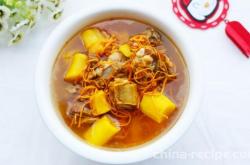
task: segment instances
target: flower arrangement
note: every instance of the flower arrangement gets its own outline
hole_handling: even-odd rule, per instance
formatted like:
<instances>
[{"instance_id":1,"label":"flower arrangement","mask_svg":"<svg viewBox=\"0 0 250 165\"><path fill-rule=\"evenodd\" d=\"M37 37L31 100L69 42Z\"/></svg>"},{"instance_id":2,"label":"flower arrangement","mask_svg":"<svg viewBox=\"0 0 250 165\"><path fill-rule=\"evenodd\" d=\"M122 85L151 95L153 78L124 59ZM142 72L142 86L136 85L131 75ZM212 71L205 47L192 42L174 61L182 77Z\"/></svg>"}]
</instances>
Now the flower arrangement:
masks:
<instances>
[{"instance_id":1,"label":"flower arrangement","mask_svg":"<svg viewBox=\"0 0 250 165\"><path fill-rule=\"evenodd\" d=\"M17 43L21 41L26 33L30 30L35 26L37 21L39 20L41 15L46 15L52 20L57 20L62 14L63 8L62 10L61 0L0 0L0 41L5 42L7 41L9 45L12 45Z\"/></svg>"}]
</instances>

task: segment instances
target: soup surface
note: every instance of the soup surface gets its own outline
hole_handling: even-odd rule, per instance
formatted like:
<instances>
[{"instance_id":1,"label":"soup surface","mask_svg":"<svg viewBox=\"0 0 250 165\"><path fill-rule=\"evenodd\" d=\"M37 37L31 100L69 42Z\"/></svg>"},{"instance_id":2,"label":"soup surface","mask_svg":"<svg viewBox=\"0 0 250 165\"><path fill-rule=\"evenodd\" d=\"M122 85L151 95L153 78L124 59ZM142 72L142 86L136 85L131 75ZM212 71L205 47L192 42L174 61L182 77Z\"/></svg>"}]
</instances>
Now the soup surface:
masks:
<instances>
[{"instance_id":1,"label":"soup surface","mask_svg":"<svg viewBox=\"0 0 250 165\"><path fill-rule=\"evenodd\" d=\"M112 148L127 148L137 146L149 141L166 131L176 122L182 111L185 105L189 89L189 85L188 70L181 54L176 46L170 38L154 27L134 20L120 19L102 21L84 28L67 41L56 59L52 75L52 83L53 95L56 104L66 123L79 137L96 145ZM143 46L134 53L133 52L137 45L131 45L131 37L142 34L149 37L144 40L149 39L149 47L160 52L164 57L158 59L152 55L145 57L145 63L155 68L150 69L143 67L140 71L138 65L129 65L131 72L129 72L129 67L116 72L113 77L109 77L108 87L104 87L106 82L103 84L100 77L104 75L108 67L102 67L101 74L97 67L101 65L99 62L103 60L106 65L107 60L112 60L111 55L115 53L114 58L122 56L123 64L131 59L140 58L144 57L148 48ZM103 36L109 39L111 48L104 53L102 49L97 48L87 42L94 42L93 35L99 36L100 31ZM88 67L81 71L81 77L71 75L72 70L81 68L86 62ZM158 74L156 66L162 62L166 69L166 74L158 68ZM141 38L137 36L136 43L144 43L143 36ZM72 66L77 60L77 58L82 59L82 63L78 61L78 65ZM89 71L86 82L83 72ZM128 86L119 88L119 83ZM159 72L159 79L155 80L150 74L157 78ZM90 107L85 107L89 102L90 100ZM91 41L86 41L90 35ZM120 97L119 104L116 97ZM108 119L110 123L105 124ZM167 97L160 97L161 94ZM155 117L151 112L156 113ZM148 97L143 98L148 93ZM128 72L124 71L128 68ZM103 119L106 115L106 120ZM151 94L154 92L158 94Z\"/></svg>"}]
</instances>

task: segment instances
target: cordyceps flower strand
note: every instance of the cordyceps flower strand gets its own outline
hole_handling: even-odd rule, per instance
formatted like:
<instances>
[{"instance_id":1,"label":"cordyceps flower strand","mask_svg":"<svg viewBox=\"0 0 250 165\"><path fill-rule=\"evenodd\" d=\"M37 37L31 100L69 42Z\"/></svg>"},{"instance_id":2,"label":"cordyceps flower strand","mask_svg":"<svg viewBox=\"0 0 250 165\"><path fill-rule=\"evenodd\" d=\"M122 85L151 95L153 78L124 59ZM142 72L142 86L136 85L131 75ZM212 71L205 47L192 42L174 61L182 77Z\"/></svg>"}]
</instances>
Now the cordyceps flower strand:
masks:
<instances>
[{"instance_id":1,"label":"cordyceps flower strand","mask_svg":"<svg viewBox=\"0 0 250 165\"><path fill-rule=\"evenodd\" d=\"M42 15L48 15L50 19L54 20L58 20L61 16L63 11L62 7L62 3L61 0L0 0L0 40L3 40L8 41L9 39L9 45L15 44L21 41L27 32L34 27L37 23L37 22Z\"/></svg>"}]
</instances>

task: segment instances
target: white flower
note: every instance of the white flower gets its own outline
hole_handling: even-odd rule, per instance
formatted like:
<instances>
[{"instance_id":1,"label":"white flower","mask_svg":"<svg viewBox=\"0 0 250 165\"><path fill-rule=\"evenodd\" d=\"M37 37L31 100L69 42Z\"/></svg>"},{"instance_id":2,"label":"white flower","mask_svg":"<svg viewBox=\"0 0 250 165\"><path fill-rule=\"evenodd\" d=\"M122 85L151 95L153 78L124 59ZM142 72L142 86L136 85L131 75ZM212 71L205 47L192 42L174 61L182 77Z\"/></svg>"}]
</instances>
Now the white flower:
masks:
<instances>
[{"instance_id":1,"label":"white flower","mask_svg":"<svg viewBox=\"0 0 250 165\"><path fill-rule=\"evenodd\" d=\"M23 39L24 33L20 31L16 32L18 33L13 34L11 40L9 41L9 45L17 44L19 42Z\"/></svg>"},{"instance_id":2,"label":"white flower","mask_svg":"<svg viewBox=\"0 0 250 165\"><path fill-rule=\"evenodd\" d=\"M37 17L33 16L29 18L28 27L31 29L35 26L36 22L36 18L37 20L38 16Z\"/></svg>"},{"instance_id":3,"label":"white flower","mask_svg":"<svg viewBox=\"0 0 250 165\"><path fill-rule=\"evenodd\" d=\"M8 29L8 24L7 20L0 20L0 34L5 33Z\"/></svg>"},{"instance_id":4,"label":"white flower","mask_svg":"<svg viewBox=\"0 0 250 165\"><path fill-rule=\"evenodd\" d=\"M61 0L46 0L51 3L56 7L57 7L61 4Z\"/></svg>"},{"instance_id":5,"label":"white flower","mask_svg":"<svg viewBox=\"0 0 250 165\"><path fill-rule=\"evenodd\" d=\"M57 20L61 17L63 10L64 9L58 9L54 10L51 14L51 19L53 20Z\"/></svg>"},{"instance_id":6,"label":"white flower","mask_svg":"<svg viewBox=\"0 0 250 165\"><path fill-rule=\"evenodd\" d=\"M4 6L0 6L0 19L5 20L7 20L9 17L11 13L10 9L8 7Z\"/></svg>"},{"instance_id":7,"label":"white flower","mask_svg":"<svg viewBox=\"0 0 250 165\"><path fill-rule=\"evenodd\" d=\"M12 31L12 33L18 30L24 26L29 24L29 20L28 19L24 19L26 20L23 20L18 23L17 23L13 26L12 27L10 30L11 33Z\"/></svg>"},{"instance_id":8,"label":"white flower","mask_svg":"<svg viewBox=\"0 0 250 165\"><path fill-rule=\"evenodd\" d=\"M38 2L36 7L38 7L36 9L38 14L41 14L44 8L44 4L40 2L39 3Z\"/></svg>"},{"instance_id":9,"label":"white flower","mask_svg":"<svg viewBox=\"0 0 250 165\"><path fill-rule=\"evenodd\" d=\"M35 26L36 22L41 18L39 17L44 15L48 17L48 15L50 20L57 20L62 14L63 10L61 6L63 4L61 4L63 0L0 0L0 36L1 34L0 40L5 40L3 41L9 40L9 45L12 45L17 43L23 39L24 35L28 35L27 34L31 28ZM6 37L3 36L8 36Z\"/></svg>"},{"instance_id":10,"label":"white flower","mask_svg":"<svg viewBox=\"0 0 250 165\"><path fill-rule=\"evenodd\" d=\"M26 4L29 6L31 6L40 2L42 0L26 0Z\"/></svg>"},{"instance_id":11,"label":"white flower","mask_svg":"<svg viewBox=\"0 0 250 165\"><path fill-rule=\"evenodd\" d=\"M10 13L10 17L13 17L17 15L18 11L18 9L12 9Z\"/></svg>"}]
</instances>

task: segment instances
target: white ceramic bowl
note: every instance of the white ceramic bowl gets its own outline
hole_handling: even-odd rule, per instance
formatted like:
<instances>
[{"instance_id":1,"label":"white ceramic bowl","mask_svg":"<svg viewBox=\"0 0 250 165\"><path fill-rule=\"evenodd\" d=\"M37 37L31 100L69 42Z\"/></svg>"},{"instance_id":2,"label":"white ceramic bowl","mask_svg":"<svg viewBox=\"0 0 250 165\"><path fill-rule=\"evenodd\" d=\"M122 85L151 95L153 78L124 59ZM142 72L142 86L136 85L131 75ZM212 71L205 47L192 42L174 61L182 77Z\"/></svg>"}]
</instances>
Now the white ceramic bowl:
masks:
<instances>
[{"instance_id":1,"label":"white ceramic bowl","mask_svg":"<svg viewBox=\"0 0 250 165\"><path fill-rule=\"evenodd\" d=\"M62 143L76 153L86 158L103 163L115 164L130 163L144 160L153 156L158 153L163 151L168 148L177 141L189 126L194 117L199 105L201 96L201 77L199 72L201 68L198 66L199 62L198 62L194 52L190 48L191 45L186 37L186 35L182 29L175 26L175 22L170 22L164 17L157 15L157 11L150 8L140 7L134 4L118 5L107 4L90 9L85 9L65 20L56 28L50 36L42 49L37 68L36 77L36 94L38 103L42 117L50 130ZM120 18L123 17L135 19L154 25L171 37L178 46L183 54L188 67L190 79L190 90L187 103L185 109L176 123L170 130L156 140L136 148L120 151L115 151L98 148L89 145L76 136L66 125L58 111L53 104L51 91L51 78L52 68L59 51L63 46L65 42L79 30L84 27L97 21L98 21L116 17Z\"/></svg>"}]
</instances>

